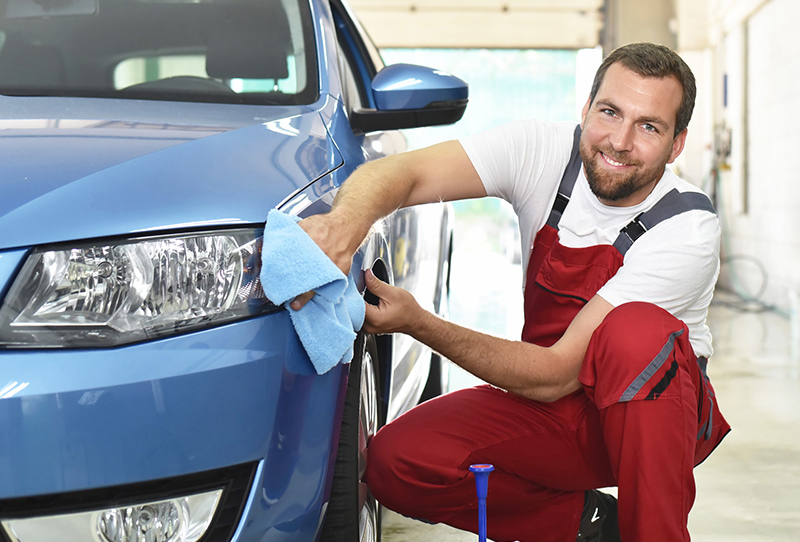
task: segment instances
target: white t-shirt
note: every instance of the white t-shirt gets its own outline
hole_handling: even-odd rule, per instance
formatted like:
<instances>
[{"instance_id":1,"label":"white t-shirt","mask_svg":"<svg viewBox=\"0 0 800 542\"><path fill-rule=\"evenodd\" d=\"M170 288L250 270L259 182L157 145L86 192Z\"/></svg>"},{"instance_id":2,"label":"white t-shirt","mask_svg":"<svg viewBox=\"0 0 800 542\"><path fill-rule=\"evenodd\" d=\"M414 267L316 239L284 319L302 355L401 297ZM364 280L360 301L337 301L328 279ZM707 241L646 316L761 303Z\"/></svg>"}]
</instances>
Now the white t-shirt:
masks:
<instances>
[{"instance_id":1,"label":"white t-shirt","mask_svg":"<svg viewBox=\"0 0 800 542\"><path fill-rule=\"evenodd\" d=\"M640 237L625 254L622 267L597 293L614 306L633 301L649 302L663 308L688 325L690 332L690 340L696 355L708 357L712 354L711 335L705 320L719 271L720 226L716 214L697 210L679 214L660 223ZM535 235L545 224L554 202L559 184L571 153L575 123L549 123L536 120L525 120L511 123L459 140L490 195L504 199L511 203L519 219L524 269L526 269ZM559 223L559 242L566 247L577 248L606 244L611 246L622 228L640 213L649 209L671 190L702 192L697 188L677 177L669 168L644 202L632 207L613 207L602 204L591 191L581 167L568 205Z\"/></svg>"}]
</instances>

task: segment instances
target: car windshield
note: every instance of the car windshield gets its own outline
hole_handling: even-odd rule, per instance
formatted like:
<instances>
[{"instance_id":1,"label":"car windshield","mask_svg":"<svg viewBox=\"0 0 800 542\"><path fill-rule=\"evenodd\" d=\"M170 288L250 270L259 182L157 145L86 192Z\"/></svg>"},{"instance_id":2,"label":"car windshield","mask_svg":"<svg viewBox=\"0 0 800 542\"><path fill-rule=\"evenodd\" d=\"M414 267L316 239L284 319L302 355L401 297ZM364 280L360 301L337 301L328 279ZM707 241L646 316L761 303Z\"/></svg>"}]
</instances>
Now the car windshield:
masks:
<instances>
[{"instance_id":1,"label":"car windshield","mask_svg":"<svg viewBox=\"0 0 800 542\"><path fill-rule=\"evenodd\" d=\"M311 103L316 99L318 90L313 32L308 0L0 0L0 94L30 96L70 96L281 105Z\"/></svg>"}]
</instances>

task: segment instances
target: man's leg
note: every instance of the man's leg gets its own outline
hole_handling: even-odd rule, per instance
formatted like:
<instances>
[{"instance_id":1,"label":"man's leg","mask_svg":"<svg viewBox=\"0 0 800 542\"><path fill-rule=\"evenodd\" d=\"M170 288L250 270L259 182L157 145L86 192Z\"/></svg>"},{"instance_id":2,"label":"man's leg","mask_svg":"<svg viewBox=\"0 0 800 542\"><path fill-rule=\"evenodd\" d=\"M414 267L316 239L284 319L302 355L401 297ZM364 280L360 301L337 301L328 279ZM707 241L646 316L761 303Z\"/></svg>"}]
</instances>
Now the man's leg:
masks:
<instances>
[{"instance_id":1,"label":"man's leg","mask_svg":"<svg viewBox=\"0 0 800 542\"><path fill-rule=\"evenodd\" d=\"M477 500L474 480L468 469L472 463L492 463L496 469L490 476L487 502L488 536L496 541L570 542L576 539L586 489L616 485L604 449L604 438L597 410L582 391L554 403L539 403L487 386L455 392L422 404L381 429L370 444L366 480L381 504L404 515L477 532Z\"/></svg>"},{"instance_id":2,"label":"man's leg","mask_svg":"<svg viewBox=\"0 0 800 542\"><path fill-rule=\"evenodd\" d=\"M644 303L628 303L613 310L594 333L579 377L587 394L599 409L607 450L619 488L619 522L622 541L689 542L688 514L695 497L693 467L701 459L699 450L709 448L707 438L717 439L710 448L717 444L727 431L727 425L717 410L714 431L706 432L709 408L700 408L713 392L701 372L689 341L688 328L667 312L653 305Z\"/></svg>"}]
</instances>

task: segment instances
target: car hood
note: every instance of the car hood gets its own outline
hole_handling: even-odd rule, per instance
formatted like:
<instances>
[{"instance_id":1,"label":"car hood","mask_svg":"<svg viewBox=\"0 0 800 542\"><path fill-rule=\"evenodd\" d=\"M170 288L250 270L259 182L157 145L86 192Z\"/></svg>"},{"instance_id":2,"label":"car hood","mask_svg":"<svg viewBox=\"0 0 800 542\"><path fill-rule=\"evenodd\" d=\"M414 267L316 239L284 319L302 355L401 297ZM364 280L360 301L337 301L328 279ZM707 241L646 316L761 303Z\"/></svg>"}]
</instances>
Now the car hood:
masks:
<instances>
[{"instance_id":1,"label":"car hood","mask_svg":"<svg viewBox=\"0 0 800 542\"><path fill-rule=\"evenodd\" d=\"M2 98L3 117L0 122L0 249L82 239L189 228L264 222L269 210L342 163L342 158L330 137L319 113L307 107L266 107L51 98Z\"/></svg>"}]
</instances>

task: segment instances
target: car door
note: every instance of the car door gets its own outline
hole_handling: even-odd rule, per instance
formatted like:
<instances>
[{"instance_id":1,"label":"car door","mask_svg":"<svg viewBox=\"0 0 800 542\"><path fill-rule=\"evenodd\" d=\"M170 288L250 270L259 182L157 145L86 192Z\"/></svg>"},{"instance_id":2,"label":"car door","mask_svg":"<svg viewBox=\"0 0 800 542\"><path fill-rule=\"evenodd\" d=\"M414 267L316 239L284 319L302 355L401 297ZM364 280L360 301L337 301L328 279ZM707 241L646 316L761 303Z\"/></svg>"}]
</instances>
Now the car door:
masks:
<instances>
[{"instance_id":1,"label":"car door","mask_svg":"<svg viewBox=\"0 0 800 542\"><path fill-rule=\"evenodd\" d=\"M440 204L398 210L385 220L390 259L387 280L411 292L422 306L435 312L440 309L439 299L444 282L442 278L442 242L447 208ZM370 84L373 77L384 65L377 50L354 17L345 6L334 0L331 4L337 28L337 39L340 50L340 76L342 80L342 98L347 112L375 107ZM405 335L395 334L391 345L393 364L383 394L388 403L386 420L389 421L418 402L428 375L431 355L429 348ZM398 130L361 133L356 130L354 134L366 161L407 150L406 137Z\"/></svg>"}]
</instances>

